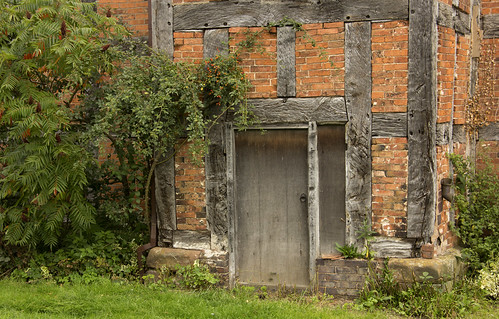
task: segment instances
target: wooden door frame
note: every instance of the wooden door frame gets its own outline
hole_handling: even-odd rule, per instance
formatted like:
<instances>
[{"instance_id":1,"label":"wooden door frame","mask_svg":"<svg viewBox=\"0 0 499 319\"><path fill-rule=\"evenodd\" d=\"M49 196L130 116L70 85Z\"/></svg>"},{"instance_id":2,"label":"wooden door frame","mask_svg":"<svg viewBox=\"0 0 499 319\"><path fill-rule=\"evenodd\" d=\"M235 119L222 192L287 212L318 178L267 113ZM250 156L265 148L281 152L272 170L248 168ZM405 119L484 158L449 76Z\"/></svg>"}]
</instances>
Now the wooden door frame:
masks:
<instances>
[{"instance_id":1,"label":"wooden door frame","mask_svg":"<svg viewBox=\"0 0 499 319\"><path fill-rule=\"evenodd\" d=\"M309 243L309 264L308 268L310 285L315 283L316 260L320 255L319 218L319 165L317 141L317 123L313 121L306 124L287 124L276 126L264 126L253 129L307 129L307 136L308 190L307 215ZM235 129L231 123L227 123L226 131L227 171L227 200L228 220L229 224L228 233L229 267L229 283L230 287L234 287L236 278L236 256L237 252L236 229L236 213L235 196L237 186L235 182L235 151Z\"/></svg>"}]
</instances>

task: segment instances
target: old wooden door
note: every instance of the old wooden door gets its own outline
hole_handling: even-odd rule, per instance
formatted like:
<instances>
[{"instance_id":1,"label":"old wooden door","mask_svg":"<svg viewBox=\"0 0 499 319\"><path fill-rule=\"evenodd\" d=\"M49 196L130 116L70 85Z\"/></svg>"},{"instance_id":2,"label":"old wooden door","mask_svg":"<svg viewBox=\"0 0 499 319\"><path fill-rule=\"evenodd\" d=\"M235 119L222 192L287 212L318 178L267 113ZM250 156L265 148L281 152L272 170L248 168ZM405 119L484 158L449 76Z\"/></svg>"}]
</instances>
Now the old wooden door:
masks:
<instances>
[{"instance_id":1,"label":"old wooden door","mask_svg":"<svg viewBox=\"0 0 499 319\"><path fill-rule=\"evenodd\" d=\"M307 167L307 129L280 129L263 132L256 130L235 133L235 202L236 276L240 283L270 285L309 286L309 239L307 221L308 172Z\"/></svg>"}]
</instances>

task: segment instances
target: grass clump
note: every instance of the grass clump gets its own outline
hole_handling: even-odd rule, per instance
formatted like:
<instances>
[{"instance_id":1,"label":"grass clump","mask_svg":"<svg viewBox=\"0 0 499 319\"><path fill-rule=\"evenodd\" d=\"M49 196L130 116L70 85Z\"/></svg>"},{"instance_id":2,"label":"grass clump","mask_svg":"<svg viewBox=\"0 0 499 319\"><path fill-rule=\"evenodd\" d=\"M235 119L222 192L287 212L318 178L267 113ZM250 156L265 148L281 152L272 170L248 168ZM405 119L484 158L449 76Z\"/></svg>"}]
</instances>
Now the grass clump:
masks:
<instances>
[{"instance_id":1,"label":"grass clump","mask_svg":"<svg viewBox=\"0 0 499 319\"><path fill-rule=\"evenodd\" d=\"M299 303L283 299L275 300L270 298L263 300L259 298L257 294L247 291L230 291L218 289L212 289L194 292L190 291L173 290L165 286L161 289L151 289L147 286L134 283L124 284L114 283L108 280L103 282L85 285L79 284L66 284L61 286L53 283L41 282L33 284L22 283L9 280L0 281L0 318L137 318L321 318L388 318L381 312L369 313L335 307L317 307L312 303Z\"/></svg>"},{"instance_id":2,"label":"grass clump","mask_svg":"<svg viewBox=\"0 0 499 319\"><path fill-rule=\"evenodd\" d=\"M398 314L404 316L420 318L466 318L481 308L491 306L487 300L484 291L478 286L476 281L471 279L463 279L455 282L452 288L448 289L442 282L435 282L432 277L425 271L419 278L415 278L411 284L404 285L396 281L392 272L385 261L385 266L381 271L377 271L371 268L370 273L365 286L354 306L357 309L367 310L380 309L387 309L393 311Z\"/></svg>"}]
</instances>

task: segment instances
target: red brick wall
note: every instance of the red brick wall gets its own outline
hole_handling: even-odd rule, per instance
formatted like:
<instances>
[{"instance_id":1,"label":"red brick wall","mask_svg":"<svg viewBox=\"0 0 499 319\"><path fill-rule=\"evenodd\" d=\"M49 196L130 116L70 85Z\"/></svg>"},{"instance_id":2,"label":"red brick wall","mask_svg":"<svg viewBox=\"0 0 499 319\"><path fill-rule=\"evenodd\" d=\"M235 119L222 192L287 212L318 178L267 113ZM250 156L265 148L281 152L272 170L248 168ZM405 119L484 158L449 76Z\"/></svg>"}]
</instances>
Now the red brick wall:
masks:
<instances>
[{"instance_id":1,"label":"red brick wall","mask_svg":"<svg viewBox=\"0 0 499 319\"><path fill-rule=\"evenodd\" d=\"M207 230L205 201L206 197L205 192L205 171L203 166L196 166L191 162L189 152L189 144L185 144L180 148L175 157L175 183L176 203L177 225L178 230Z\"/></svg>"},{"instance_id":2,"label":"red brick wall","mask_svg":"<svg viewBox=\"0 0 499 319\"><path fill-rule=\"evenodd\" d=\"M185 62L198 63L202 61L203 57L203 31L195 31L191 32L174 32L174 62Z\"/></svg>"},{"instance_id":3,"label":"red brick wall","mask_svg":"<svg viewBox=\"0 0 499 319\"><path fill-rule=\"evenodd\" d=\"M126 24L136 37L148 37L148 0L97 0L97 2L102 11L106 13L109 8L112 14L118 18L121 21Z\"/></svg>"},{"instance_id":4,"label":"red brick wall","mask_svg":"<svg viewBox=\"0 0 499 319\"><path fill-rule=\"evenodd\" d=\"M454 94L454 110L453 114L454 124L465 124L465 109L467 101L469 97L470 77L470 63L471 59L470 54L470 41L468 37L457 35L457 44L455 62L455 69Z\"/></svg>"},{"instance_id":5,"label":"red brick wall","mask_svg":"<svg viewBox=\"0 0 499 319\"><path fill-rule=\"evenodd\" d=\"M203 163L197 165L192 162L189 153L189 144L183 144L175 155L175 182L176 204L177 230L207 230L205 201L206 197L205 192L205 172ZM198 63L203 60L203 31L194 31L190 32L174 32L174 62L185 62Z\"/></svg>"},{"instance_id":6,"label":"red brick wall","mask_svg":"<svg viewBox=\"0 0 499 319\"><path fill-rule=\"evenodd\" d=\"M277 37L276 28L271 28L268 32L263 28L230 28L229 32L231 51L237 50L236 44L247 39L250 33L260 32L257 38L258 44L254 47L242 51L240 56L241 60L241 65L247 77L253 86L250 91L248 97L251 98L277 98L277 62L276 58L277 44Z\"/></svg>"},{"instance_id":7,"label":"red brick wall","mask_svg":"<svg viewBox=\"0 0 499 319\"><path fill-rule=\"evenodd\" d=\"M455 31L449 28L438 26L438 37L437 60L437 123L445 123L450 122L451 118L453 102L454 86L455 49Z\"/></svg>"},{"instance_id":8,"label":"red brick wall","mask_svg":"<svg viewBox=\"0 0 499 319\"><path fill-rule=\"evenodd\" d=\"M306 31L305 32L297 32L296 37L296 87L297 97L339 96L344 96L344 26L343 22L333 23L309 24L303 26ZM310 38L316 43L315 48L312 44Z\"/></svg>"},{"instance_id":9,"label":"red brick wall","mask_svg":"<svg viewBox=\"0 0 499 319\"><path fill-rule=\"evenodd\" d=\"M407 231L407 207L406 203L407 199L408 170L408 155L407 138L373 138L372 143L372 215L373 230L383 235L393 237L406 237Z\"/></svg>"},{"instance_id":10,"label":"red brick wall","mask_svg":"<svg viewBox=\"0 0 499 319\"><path fill-rule=\"evenodd\" d=\"M407 170L408 160L408 151L407 138L372 138L372 213L373 229L380 234L391 237L406 237L407 231L407 194L408 174ZM408 21L393 21L372 23L372 112L407 112L408 42Z\"/></svg>"},{"instance_id":11,"label":"red brick wall","mask_svg":"<svg viewBox=\"0 0 499 319\"><path fill-rule=\"evenodd\" d=\"M372 112L407 112L407 88L408 66L408 21L394 21L394 22L372 23L372 79L373 83L372 88Z\"/></svg>"},{"instance_id":12,"label":"red brick wall","mask_svg":"<svg viewBox=\"0 0 499 319\"><path fill-rule=\"evenodd\" d=\"M483 0L481 1L482 15L495 14L499 14L499 1L495 0Z\"/></svg>"},{"instance_id":13,"label":"red brick wall","mask_svg":"<svg viewBox=\"0 0 499 319\"><path fill-rule=\"evenodd\" d=\"M459 8L463 11L467 13L470 13L470 0L459 0L458 7ZM452 0L439 0L439 2L452 6L454 1Z\"/></svg>"}]
</instances>

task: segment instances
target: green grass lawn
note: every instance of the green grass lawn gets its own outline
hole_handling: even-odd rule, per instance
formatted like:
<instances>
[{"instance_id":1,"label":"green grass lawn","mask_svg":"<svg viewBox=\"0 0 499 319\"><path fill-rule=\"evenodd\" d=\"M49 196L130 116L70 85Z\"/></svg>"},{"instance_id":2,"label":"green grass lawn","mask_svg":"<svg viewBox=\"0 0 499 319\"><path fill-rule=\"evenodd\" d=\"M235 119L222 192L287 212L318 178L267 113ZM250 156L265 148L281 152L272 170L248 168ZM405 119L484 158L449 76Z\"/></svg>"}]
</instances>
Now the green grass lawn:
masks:
<instances>
[{"instance_id":1,"label":"green grass lawn","mask_svg":"<svg viewBox=\"0 0 499 319\"><path fill-rule=\"evenodd\" d=\"M10 281L0 281L0 318L155 318L387 318L383 313L366 313L356 312L338 307L318 307L312 303L308 304L302 304L285 300L260 300L257 296L243 293L235 294L221 289L197 292L162 289L153 289L137 284L120 285L107 282L88 285L68 285L60 286L48 283L27 284Z\"/></svg>"},{"instance_id":2,"label":"green grass lawn","mask_svg":"<svg viewBox=\"0 0 499 319\"><path fill-rule=\"evenodd\" d=\"M392 313L374 312L360 312L338 306L317 302L301 303L284 299L278 300L272 299L260 300L256 295L243 292L235 293L221 289L197 292L162 289L153 289L137 284L120 284L107 282L87 285L68 285L60 286L50 283L27 284L5 280L0 282L0 318L396 318ZM476 318L499 318L497 308L489 308L472 315Z\"/></svg>"}]
</instances>

